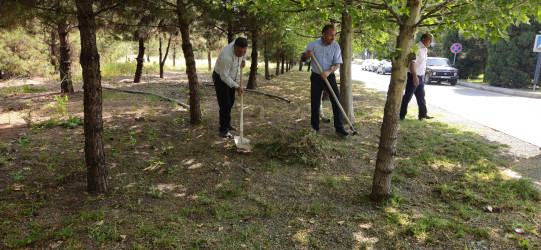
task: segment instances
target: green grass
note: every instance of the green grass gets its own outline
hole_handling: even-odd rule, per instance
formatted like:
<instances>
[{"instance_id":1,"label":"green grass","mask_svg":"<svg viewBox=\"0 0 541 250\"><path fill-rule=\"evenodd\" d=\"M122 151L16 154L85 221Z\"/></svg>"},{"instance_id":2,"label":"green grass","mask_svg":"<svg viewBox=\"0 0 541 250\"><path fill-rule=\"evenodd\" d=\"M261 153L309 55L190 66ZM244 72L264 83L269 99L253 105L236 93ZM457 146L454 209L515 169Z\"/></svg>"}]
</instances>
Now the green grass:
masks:
<instances>
[{"instance_id":1,"label":"green grass","mask_svg":"<svg viewBox=\"0 0 541 250\"><path fill-rule=\"evenodd\" d=\"M465 128L447 125L436 120L424 121L411 120L399 122L398 145L392 177L392 197L384 202L371 202L369 196L374 170L384 100L378 94L356 88L355 97L364 101L356 111L359 135L343 138L336 137L333 133L311 134L305 112L308 105L307 72L293 72L278 77L261 85L262 90L274 93L289 90L297 93L294 105L269 100L264 111L272 114L261 121L247 120L258 125L257 133L247 130L254 140L254 152L238 153L233 141L216 138L214 119L199 125L190 125L188 113L178 112L170 115L170 104L132 95L111 95L105 98L115 106L117 101L135 98L125 108L132 106L144 116L165 110L169 113L136 122L130 117L122 117L124 123L105 122L103 139L111 184L110 194L96 196L85 193L86 168L84 161L82 130L38 128L29 135L9 143L0 143L0 171L5 175L6 187L0 193L6 200L0 201L0 246L7 248L34 248L62 241L62 248L188 248L235 249L316 248L331 249L363 247L370 248L475 248L478 242L497 248L515 248L525 244L534 249L541 247L538 237L541 196L530 181L505 179L497 170L510 164L500 152L507 147L491 143ZM54 211L57 220L46 225L38 223L50 211ZM528 231L521 239L511 237L518 226ZM208 93L202 96L203 104L215 103L215 97ZM72 198L59 204L57 194ZM29 154L27 159L22 157L23 146ZM493 206L494 212L486 212L486 206ZM19 183L24 185L22 190L14 190ZM256 103L265 100L251 96ZM300 117L298 123L289 117ZM245 172L246 167L253 171L249 174Z\"/></svg>"},{"instance_id":2,"label":"green grass","mask_svg":"<svg viewBox=\"0 0 541 250\"><path fill-rule=\"evenodd\" d=\"M8 87L0 88L0 94L5 94L24 93L37 93L46 91L46 88L44 87L34 87L30 85L24 85L21 87Z\"/></svg>"}]
</instances>

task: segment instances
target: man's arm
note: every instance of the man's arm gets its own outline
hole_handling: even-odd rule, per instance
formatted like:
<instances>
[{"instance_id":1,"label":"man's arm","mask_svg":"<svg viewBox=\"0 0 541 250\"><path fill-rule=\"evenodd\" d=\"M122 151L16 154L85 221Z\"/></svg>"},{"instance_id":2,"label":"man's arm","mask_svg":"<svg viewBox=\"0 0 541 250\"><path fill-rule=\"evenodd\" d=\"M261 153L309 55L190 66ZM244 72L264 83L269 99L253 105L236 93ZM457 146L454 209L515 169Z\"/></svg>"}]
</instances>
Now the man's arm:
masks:
<instances>
[{"instance_id":1,"label":"man's arm","mask_svg":"<svg viewBox=\"0 0 541 250\"><path fill-rule=\"evenodd\" d=\"M302 62L306 62L309 57L310 59L313 54L313 51L311 50L307 50L305 53L301 54L301 60Z\"/></svg>"},{"instance_id":2,"label":"man's arm","mask_svg":"<svg viewBox=\"0 0 541 250\"><path fill-rule=\"evenodd\" d=\"M228 73L233 65L232 64L234 63L228 60L221 60L219 69L216 73L217 73L220 75L220 79L230 87L233 88L238 88L239 86L233 79L232 80Z\"/></svg>"},{"instance_id":3,"label":"man's arm","mask_svg":"<svg viewBox=\"0 0 541 250\"><path fill-rule=\"evenodd\" d=\"M335 63L335 64L328 69L329 70L324 71L321 73L321 77L325 79L326 78L334 72L340 67L340 63Z\"/></svg>"},{"instance_id":4,"label":"man's arm","mask_svg":"<svg viewBox=\"0 0 541 250\"><path fill-rule=\"evenodd\" d=\"M420 85L419 84L419 79L417 75L417 72L415 70L415 62L413 61L411 61L409 65L409 68L411 73L413 77L413 82L414 86Z\"/></svg>"}]
</instances>

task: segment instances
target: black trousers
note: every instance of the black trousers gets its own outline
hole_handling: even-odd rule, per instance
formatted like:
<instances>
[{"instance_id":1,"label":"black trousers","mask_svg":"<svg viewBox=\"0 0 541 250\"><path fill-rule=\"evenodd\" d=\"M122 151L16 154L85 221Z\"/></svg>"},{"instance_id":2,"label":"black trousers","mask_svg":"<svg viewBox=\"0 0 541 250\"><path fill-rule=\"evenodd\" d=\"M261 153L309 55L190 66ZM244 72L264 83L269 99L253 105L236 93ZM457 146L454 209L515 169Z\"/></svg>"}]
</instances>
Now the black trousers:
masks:
<instances>
[{"instance_id":1,"label":"black trousers","mask_svg":"<svg viewBox=\"0 0 541 250\"><path fill-rule=\"evenodd\" d=\"M212 76L216 92L216 94L219 106L219 131L226 132L231 124L231 110L233 106L235 99L235 93L236 89L230 87L225 83L221 79L219 75L215 72L213 72Z\"/></svg>"},{"instance_id":2,"label":"black trousers","mask_svg":"<svg viewBox=\"0 0 541 250\"><path fill-rule=\"evenodd\" d=\"M427 110L425 98L424 81L424 76L417 76L419 79L419 85L415 86L413 84L413 75L408 72L407 77L407 82L404 96L403 96L401 105L400 116L401 120L406 117L408 105L414 94L419 108L419 112L418 117L421 118L425 117L427 114Z\"/></svg>"},{"instance_id":3,"label":"black trousers","mask_svg":"<svg viewBox=\"0 0 541 250\"><path fill-rule=\"evenodd\" d=\"M326 85L325 81L320 77L322 76L313 72L312 73L310 78L311 82L311 124L313 129L319 130L319 110L321 102L321 96L323 90L330 91ZM330 97L331 102L333 111L334 126L336 130L344 130L342 119L342 115L340 109L335 101L332 97L330 92L328 92ZM340 101L340 94L337 86L335 74L331 74L327 78L333 90L339 101Z\"/></svg>"}]
</instances>

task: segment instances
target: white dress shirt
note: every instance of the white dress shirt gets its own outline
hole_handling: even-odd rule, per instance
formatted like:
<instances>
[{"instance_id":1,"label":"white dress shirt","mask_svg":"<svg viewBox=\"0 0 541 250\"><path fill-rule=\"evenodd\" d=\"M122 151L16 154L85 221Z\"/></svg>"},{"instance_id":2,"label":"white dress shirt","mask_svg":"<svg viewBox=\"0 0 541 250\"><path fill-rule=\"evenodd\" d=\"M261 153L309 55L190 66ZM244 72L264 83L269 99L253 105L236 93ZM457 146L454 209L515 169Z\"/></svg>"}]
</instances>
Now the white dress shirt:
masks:
<instances>
[{"instance_id":1,"label":"white dress shirt","mask_svg":"<svg viewBox=\"0 0 541 250\"><path fill-rule=\"evenodd\" d=\"M421 42L420 41L417 45L419 48L416 54L416 59L411 62L414 62L414 68L418 76L424 76L426 69L428 48ZM411 74L409 67L408 68L408 72L410 72Z\"/></svg>"},{"instance_id":2,"label":"white dress shirt","mask_svg":"<svg viewBox=\"0 0 541 250\"><path fill-rule=\"evenodd\" d=\"M222 81L232 88L237 88L240 86L236 82L237 75L242 61L245 60L246 56L238 57L234 54L234 42L232 42L223 49L220 54L216 61L215 65L214 70L220 77Z\"/></svg>"}]
</instances>

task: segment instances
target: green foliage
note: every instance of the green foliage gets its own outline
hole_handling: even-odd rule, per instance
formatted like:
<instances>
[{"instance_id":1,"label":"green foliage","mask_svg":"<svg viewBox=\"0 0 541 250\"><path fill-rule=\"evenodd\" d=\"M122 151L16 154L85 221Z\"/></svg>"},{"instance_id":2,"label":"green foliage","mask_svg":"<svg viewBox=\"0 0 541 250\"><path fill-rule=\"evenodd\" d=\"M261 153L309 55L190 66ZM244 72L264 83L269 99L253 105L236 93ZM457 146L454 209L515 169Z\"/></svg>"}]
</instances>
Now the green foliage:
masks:
<instances>
[{"instance_id":1,"label":"green foliage","mask_svg":"<svg viewBox=\"0 0 541 250\"><path fill-rule=\"evenodd\" d=\"M67 104L69 100L67 95L63 97L55 95L54 94L54 98L55 102L47 104L46 107L54 109L53 113L51 115L50 119L53 120L58 120L63 117L67 114Z\"/></svg>"},{"instance_id":2,"label":"green foliage","mask_svg":"<svg viewBox=\"0 0 541 250\"><path fill-rule=\"evenodd\" d=\"M48 61L47 56L47 46L39 39L42 36L35 34L31 34L27 32L22 28L18 28L11 31L2 31L2 35L0 35L0 62L0 70L5 74L12 75L35 76L45 76L49 74L54 70Z\"/></svg>"},{"instance_id":3,"label":"green foliage","mask_svg":"<svg viewBox=\"0 0 541 250\"><path fill-rule=\"evenodd\" d=\"M484 80L493 86L512 88L523 88L530 87L533 82L533 78L537 59L537 53L532 52L534 40L537 31L541 30L541 23L537 22L533 22L530 24L522 24L518 26L510 26L507 30L510 36L508 41L500 41L494 44L488 46L489 57Z\"/></svg>"},{"instance_id":4,"label":"green foliage","mask_svg":"<svg viewBox=\"0 0 541 250\"><path fill-rule=\"evenodd\" d=\"M73 118L70 114L68 119L62 119L60 122L60 126L73 129L78 127L79 125L83 125L84 123L82 119L78 116L73 116Z\"/></svg>"}]
</instances>

